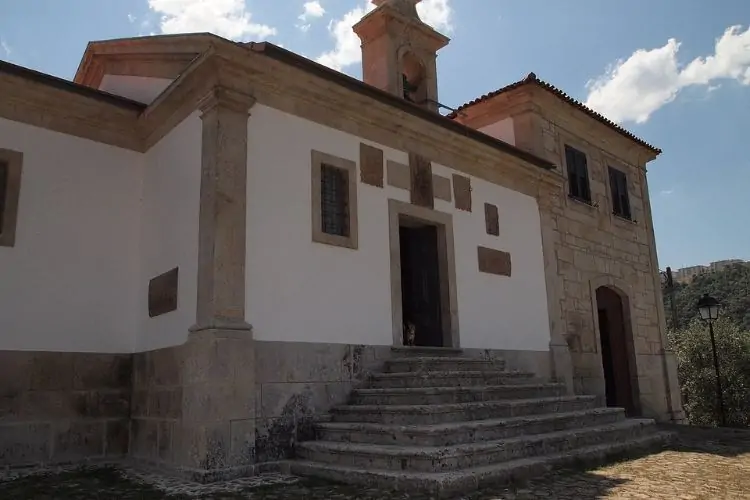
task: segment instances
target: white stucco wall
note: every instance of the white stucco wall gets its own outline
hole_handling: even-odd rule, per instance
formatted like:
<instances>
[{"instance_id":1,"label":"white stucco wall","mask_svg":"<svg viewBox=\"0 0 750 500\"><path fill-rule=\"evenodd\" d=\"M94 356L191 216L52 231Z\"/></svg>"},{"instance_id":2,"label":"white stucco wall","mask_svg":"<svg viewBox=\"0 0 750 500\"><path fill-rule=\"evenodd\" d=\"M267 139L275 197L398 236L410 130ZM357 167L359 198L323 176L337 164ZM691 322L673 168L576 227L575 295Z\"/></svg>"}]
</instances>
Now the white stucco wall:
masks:
<instances>
[{"instance_id":1,"label":"white stucco wall","mask_svg":"<svg viewBox=\"0 0 750 500\"><path fill-rule=\"evenodd\" d=\"M255 338L261 340L391 345L392 339L388 198L409 201L408 191L386 186L382 189L358 183L359 249L354 250L313 243L311 237L311 149L358 161L360 138L259 105L255 105L250 118L248 164L247 320L253 325ZM472 183L474 212L457 212L452 203L436 200L436 210L453 214L460 335L462 347L534 350L548 350L549 336L539 214L535 199L473 178ZM513 260L513 277L502 277L479 273L477 260L477 244L509 251ZM485 201L499 205L501 237L486 236L483 205ZM408 164L407 154L369 142L384 150L386 159ZM434 173L450 175L453 171L445 166L433 165Z\"/></svg>"},{"instance_id":2,"label":"white stucco wall","mask_svg":"<svg viewBox=\"0 0 750 500\"><path fill-rule=\"evenodd\" d=\"M153 102L174 80L161 78L143 77L120 75L104 75L101 82L99 89L106 92L121 96L147 104Z\"/></svg>"},{"instance_id":3,"label":"white stucco wall","mask_svg":"<svg viewBox=\"0 0 750 500\"><path fill-rule=\"evenodd\" d=\"M481 128L479 130L484 133L491 136L513 145L515 145L515 136L513 118L509 117Z\"/></svg>"},{"instance_id":4,"label":"white stucco wall","mask_svg":"<svg viewBox=\"0 0 750 500\"><path fill-rule=\"evenodd\" d=\"M145 154L141 218L140 268L137 294L138 316L138 329L136 349L142 351L177 345L186 341L189 327L195 323L197 280L198 226L200 191L201 143L202 126L199 113L195 112L176 127ZM178 266L178 310L153 318L148 317L148 286L149 280Z\"/></svg>"},{"instance_id":5,"label":"white stucco wall","mask_svg":"<svg viewBox=\"0 0 750 500\"><path fill-rule=\"evenodd\" d=\"M15 247L0 247L0 350L29 350L103 352L131 352L134 345L138 248L138 209L141 192L141 154L7 120L0 118L0 147L24 152Z\"/></svg>"}]
</instances>

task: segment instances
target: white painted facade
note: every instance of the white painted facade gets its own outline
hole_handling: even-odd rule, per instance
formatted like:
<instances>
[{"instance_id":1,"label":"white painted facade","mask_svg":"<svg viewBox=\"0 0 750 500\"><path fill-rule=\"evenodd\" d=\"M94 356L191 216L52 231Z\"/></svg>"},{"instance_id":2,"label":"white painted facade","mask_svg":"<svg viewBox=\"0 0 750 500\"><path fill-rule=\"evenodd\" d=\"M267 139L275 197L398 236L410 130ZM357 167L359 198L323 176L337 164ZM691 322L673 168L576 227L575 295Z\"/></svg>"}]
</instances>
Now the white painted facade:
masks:
<instances>
[{"instance_id":1,"label":"white painted facade","mask_svg":"<svg viewBox=\"0 0 750 500\"><path fill-rule=\"evenodd\" d=\"M510 144L515 146L515 134L513 120L512 116L498 121L479 129L479 131Z\"/></svg>"},{"instance_id":2,"label":"white painted facade","mask_svg":"<svg viewBox=\"0 0 750 500\"><path fill-rule=\"evenodd\" d=\"M202 125L199 112L195 112L177 126L145 154L143 191L140 215L140 267L137 299L138 323L136 351L144 351L182 344L187 338L188 330L195 322L197 282L198 230ZM148 284L151 279L178 266L178 310L153 318L148 317Z\"/></svg>"},{"instance_id":3,"label":"white painted facade","mask_svg":"<svg viewBox=\"0 0 750 500\"><path fill-rule=\"evenodd\" d=\"M100 352L131 352L134 348L134 334L136 327L136 294L138 270L139 210L143 164L141 154L0 118L0 147L23 152L23 162L15 247L0 247L0 350L26 350Z\"/></svg>"},{"instance_id":4,"label":"white painted facade","mask_svg":"<svg viewBox=\"0 0 750 500\"><path fill-rule=\"evenodd\" d=\"M99 86L99 90L147 104L152 102L172 83L171 79L105 74Z\"/></svg>"},{"instance_id":5,"label":"white painted facade","mask_svg":"<svg viewBox=\"0 0 750 500\"><path fill-rule=\"evenodd\" d=\"M198 111L187 118L144 155L6 120L0 120L0 147L24 152L16 245L11 248L0 247L0 349L99 352L138 352L182 344L195 320L200 166L201 121ZM311 153L313 149L358 162L360 138L256 104L249 120L247 269L246 315L258 340L391 345L392 339L388 198L409 202L409 191L387 186L381 189L357 182L359 243L357 251L311 241ZM461 346L466 348L548 350L549 335L539 215L535 199L473 177L473 213L456 210L451 202L435 200L435 209L453 216L458 312ZM178 310L149 319L147 298L149 280L175 267L179 268ZM513 277L502 277L478 272L477 245L504 250L513 256ZM486 235L483 208L484 201L499 206L500 237ZM385 151L385 159L408 164L407 153L364 141ZM433 163L433 173L451 178L453 169Z\"/></svg>"},{"instance_id":6,"label":"white painted facade","mask_svg":"<svg viewBox=\"0 0 750 500\"><path fill-rule=\"evenodd\" d=\"M379 188L357 182L359 242L357 250L314 243L311 236L311 149L358 162L361 138L256 104L250 117L248 144L248 245L246 275L247 288L246 301L247 320L253 325L255 338L260 340L388 345L393 343L391 302L388 199L409 201L408 191L388 186ZM436 200L434 209L453 215L459 326L461 347L472 348L533 350L547 351L549 332L539 212L535 199L472 177L474 211L470 213L456 210L452 203ZM512 278L486 274L478 272L477 245L509 251L513 260ZM500 237L486 235L483 202L497 204L500 215ZM407 154L369 141L363 141L384 150L385 159L408 164ZM434 173L450 177L454 171L446 166L432 164Z\"/></svg>"}]
</instances>

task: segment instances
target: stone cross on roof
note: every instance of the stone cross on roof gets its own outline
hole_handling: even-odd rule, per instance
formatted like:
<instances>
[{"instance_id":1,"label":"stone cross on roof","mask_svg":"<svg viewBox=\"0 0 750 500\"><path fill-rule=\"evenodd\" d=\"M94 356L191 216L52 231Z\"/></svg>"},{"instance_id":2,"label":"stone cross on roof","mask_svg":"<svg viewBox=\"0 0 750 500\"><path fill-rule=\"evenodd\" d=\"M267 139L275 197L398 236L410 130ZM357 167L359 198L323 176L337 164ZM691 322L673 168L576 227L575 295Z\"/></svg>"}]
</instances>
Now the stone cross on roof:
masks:
<instances>
[{"instance_id":1,"label":"stone cross on roof","mask_svg":"<svg viewBox=\"0 0 750 500\"><path fill-rule=\"evenodd\" d=\"M420 19L415 5L422 0L370 0L378 7L383 5L387 5L406 17L411 18Z\"/></svg>"}]
</instances>

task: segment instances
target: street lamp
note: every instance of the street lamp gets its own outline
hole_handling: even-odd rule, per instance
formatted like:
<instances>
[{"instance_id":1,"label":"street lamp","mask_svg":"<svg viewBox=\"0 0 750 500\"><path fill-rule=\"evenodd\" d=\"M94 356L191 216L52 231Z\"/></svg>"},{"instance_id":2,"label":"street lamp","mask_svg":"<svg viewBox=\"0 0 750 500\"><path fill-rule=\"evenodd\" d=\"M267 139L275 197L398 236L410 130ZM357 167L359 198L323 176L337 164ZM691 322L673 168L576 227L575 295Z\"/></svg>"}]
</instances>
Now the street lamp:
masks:
<instances>
[{"instance_id":1,"label":"street lamp","mask_svg":"<svg viewBox=\"0 0 750 500\"><path fill-rule=\"evenodd\" d=\"M721 305L718 300L705 293L702 298L698 301L697 306L701 319L707 322L709 326L710 337L712 348L713 358L716 377L717 396L719 407L719 414L721 426L726 426L721 379L720 369L716 346L715 337L713 329L713 322L718 318Z\"/></svg>"},{"instance_id":2,"label":"street lamp","mask_svg":"<svg viewBox=\"0 0 750 500\"><path fill-rule=\"evenodd\" d=\"M666 267L666 271L659 271L662 288L666 290L670 297L671 319L671 327L673 331L677 331L677 314L674 294L676 290L674 282L673 273L670 267Z\"/></svg>"}]
</instances>

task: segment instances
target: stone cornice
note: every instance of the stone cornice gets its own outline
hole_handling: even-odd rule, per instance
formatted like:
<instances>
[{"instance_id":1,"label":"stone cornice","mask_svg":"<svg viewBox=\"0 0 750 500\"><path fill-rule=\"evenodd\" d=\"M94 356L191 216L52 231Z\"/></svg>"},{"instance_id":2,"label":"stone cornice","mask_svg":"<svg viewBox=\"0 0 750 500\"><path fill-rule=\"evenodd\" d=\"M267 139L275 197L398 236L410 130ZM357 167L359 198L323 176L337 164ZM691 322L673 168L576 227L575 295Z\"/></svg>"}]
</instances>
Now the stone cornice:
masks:
<instances>
[{"instance_id":1,"label":"stone cornice","mask_svg":"<svg viewBox=\"0 0 750 500\"><path fill-rule=\"evenodd\" d=\"M0 117L14 121L100 142L127 149L141 150L141 141L136 132L138 116L145 106L139 103L100 92L69 82L3 62L0 73Z\"/></svg>"},{"instance_id":2,"label":"stone cornice","mask_svg":"<svg viewBox=\"0 0 750 500\"><path fill-rule=\"evenodd\" d=\"M470 137L469 130L465 136L414 114L399 109L337 84L297 67L253 51L238 58L229 58L233 64L244 69L240 79L234 79L229 86L254 95L260 104L266 105L317 123L375 141L393 148L418 154L449 167L506 187L537 197L539 182L560 185L561 181L558 175L530 164L518 157Z\"/></svg>"},{"instance_id":3,"label":"stone cornice","mask_svg":"<svg viewBox=\"0 0 750 500\"><path fill-rule=\"evenodd\" d=\"M214 88L223 87L225 96L252 96L257 102L311 121L380 143L398 150L414 153L451 168L538 198L542 183L554 188L562 184L561 176L542 168L524 159L525 153L445 119L437 115L428 117L422 109L410 110L405 104L391 105L386 98L375 98L368 95L374 92L359 82L344 85L336 81L346 77L342 75L328 76L322 67L318 72L300 66L291 61L280 60L251 45L241 45L213 36L208 49L191 63L172 84L146 109L136 103L126 106L117 105L105 99L76 95L43 84L31 85L23 79L0 74L0 89L5 97L0 104L0 116L129 149L145 152L188 116L197 110L202 99Z\"/></svg>"}]
</instances>

